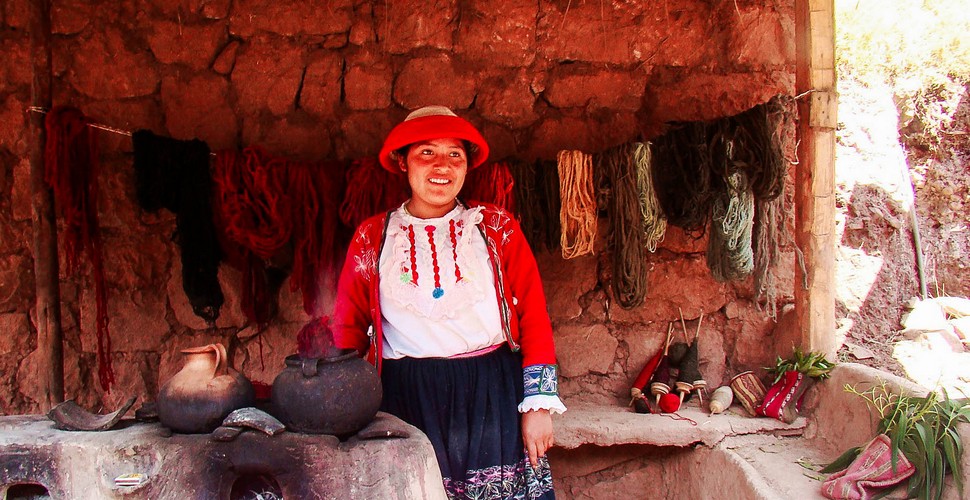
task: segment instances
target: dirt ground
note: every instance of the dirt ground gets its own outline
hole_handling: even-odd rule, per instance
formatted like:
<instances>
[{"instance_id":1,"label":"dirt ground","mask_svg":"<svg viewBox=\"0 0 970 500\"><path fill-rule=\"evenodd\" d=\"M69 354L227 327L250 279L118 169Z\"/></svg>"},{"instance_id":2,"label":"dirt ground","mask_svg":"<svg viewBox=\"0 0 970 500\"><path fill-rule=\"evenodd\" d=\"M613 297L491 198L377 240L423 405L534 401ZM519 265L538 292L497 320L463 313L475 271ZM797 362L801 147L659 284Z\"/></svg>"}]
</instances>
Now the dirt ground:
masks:
<instances>
[{"instance_id":1,"label":"dirt ground","mask_svg":"<svg viewBox=\"0 0 970 500\"><path fill-rule=\"evenodd\" d=\"M922 264L928 297L952 296L965 298L970 292L970 275L965 268L970 249L967 215L963 205L969 203L970 113L967 88L959 85L937 88L907 96L898 95L888 86L862 84L847 76L840 79L839 128L837 135L836 186L837 224L841 243L837 253L837 329L845 344L838 354L841 361L854 361L904 376L926 386L932 382L914 375L914 370L904 364L917 358L943 360L951 358L913 353L914 349L931 350L926 340L902 334L900 321L913 297L920 297L920 275L916 255L911 209L915 203L919 238L924 255ZM970 382L970 370L953 375L956 382ZM968 365L958 344L952 360Z\"/></svg>"}]
</instances>

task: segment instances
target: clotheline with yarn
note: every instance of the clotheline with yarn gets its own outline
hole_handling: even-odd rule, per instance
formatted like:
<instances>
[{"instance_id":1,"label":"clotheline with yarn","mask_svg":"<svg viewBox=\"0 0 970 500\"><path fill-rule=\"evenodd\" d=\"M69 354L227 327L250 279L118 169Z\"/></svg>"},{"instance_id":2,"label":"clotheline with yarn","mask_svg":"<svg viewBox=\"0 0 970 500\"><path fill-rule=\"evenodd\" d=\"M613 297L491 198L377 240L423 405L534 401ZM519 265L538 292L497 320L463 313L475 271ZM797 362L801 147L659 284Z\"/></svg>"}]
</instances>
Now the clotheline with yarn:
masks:
<instances>
[{"instance_id":1,"label":"clotheline with yarn","mask_svg":"<svg viewBox=\"0 0 970 500\"><path fill-rule=\"evenodd\" d=\"M546 452L553 444L552 414L566 410L558 395L558 374L551 326L536 261L516 220L496 206L457 199L468 172L484 163L490 149L477 128L442 105L417 109L389 132L378 158L384 169L407 176L412 196L401 206L366 220L356 229L340 278L332 323L336 346L365 354L377 364L385 391L382 409L421 429L431 440L449 498L554 499L551 474Z\"/></svg>"}]
</instances>

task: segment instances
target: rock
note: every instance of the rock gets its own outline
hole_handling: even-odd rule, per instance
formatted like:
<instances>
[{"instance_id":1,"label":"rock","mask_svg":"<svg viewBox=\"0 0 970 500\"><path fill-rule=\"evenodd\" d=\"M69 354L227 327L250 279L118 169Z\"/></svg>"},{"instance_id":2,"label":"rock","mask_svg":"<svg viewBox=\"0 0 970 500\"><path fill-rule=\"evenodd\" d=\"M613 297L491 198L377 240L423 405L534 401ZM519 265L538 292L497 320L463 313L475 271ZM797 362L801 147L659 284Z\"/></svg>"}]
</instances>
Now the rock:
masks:
<instances>
[{"instance_id":1,"label":"rock","mask_svg":"<svg viewBox=\"0 0 970 500\"><path fill-rule=\"evenodd\" d=\"M544 94L550 104L558 108L578 107L586 109L607 108L614 110L635 111L640 108L647 75L642 72L636 72L613 70L573 72L562 71L550 77L550 85Z\"/></svg>"},{"instance_id":2,"label":"rock","mask_svg":"<svg viewBox=\"0 0 970 500\"><path fill-rule=\"evenodd\" d=\"M966 343L970 338L970 317L963 317L954 319L950 320L950 322L953 327L954 331L959 337L962 342Z\"/></svg>"},{"instance_id":3,"label":"rock","mask_svg":"<svg viewBox=\"0 0 970 500\"><path fill-rule=\"evenodd\" d=\"M215 60L212 65L212 69L218 73L224 75L228 75L232 71L236 61L236 55L241 44L238 40L232 40L223 48Z\"/></svg>"},{"instance_id":4,"label":"rock","mask_svg":"<svg viewBox=\"0 0 970 500\"><path fill-rule=\"evenodd\" d=\"M348 108L355 110L379 110L388 108L391 104L391 98L393 75L390 68L384 64L380 63L375 65L355 65L348 68L344 80L345 101Z\"/></svg>"},{"instance_id":5,"label":"rock","mask_svg":"<svg viewBox=\"0 0 970 500\"><path fill-rule=\"evenodd\" d=\"M901 324L904 328L903 333L906 334L922 331L949 330L951 327L947 321L946 314L940 304L934 300L922 300L915 303L913 309L904 315L901 320Z\"/></svg>"},{"instance_id":6,"label":"rock","mask_svg":"<svg viewBox=\"0 0 970 500\"><path fill-rule=\"evenodd\" d=\"M875 354L869 349L863 346L851 343L852 342L845 342L844 344L848 349L850 354L857 359L862 360L871 359L875 357Z\"/></svg>"},{"instance_id":7,"label":"rock","mask_svg":"<svg viewBox=\"0 0 970 500\"><path fill-rule=\"evenodd\" d=\"M324 117L331 117L340 101L343 84L343 61L341 57L330 51L320 51L311 55L311 60L308 64L302 80L302 89L299 95L299 105L309 113Z\"/></svg>"},{"instance_id":8,"label":"rock","mask_svg":"<svg viewBox=\"0 0 970 500\"><path fill-rule=\"evenodd\" d=\"M462 4L461 21L459 28L459 43L455 48L456 53L466 59L481 60L487 61L490 66L507 67L529 67L535 59L537 44L534 19L539 15L537 2L519 0L500 2L490 2L483 0Z\"/></svg>"},{"instance_id":9,"label":"rock","mask_svg":"<svg viewBox=\"0 0 970 500\"><path fill-rule=\"evenodd\" d=\"M744 8L737 8L736 13L727 18L732 24L725 29L730 37L726 53L735 57L737 63L756 68L775 66L782 67L793 63L795 56L795 30L794 21L791 17L773 9L765 9L760 5L751 5Z\"/></svg>"},{"instance_id":10,"label":"rock","mask_svg":"<svg viewBox=\"0 0 970 500\"><path fill-rule=\"evenodd\" d=\"M524 156L531 158L555 159L561 149L580 150L591 154L635 139L639 134L637 120L633 113L625 113L612 110L603 109L595 113L595 119L590 120L568 117L544 120L535 127L529 148L524 152Z\"/></svg>"},{"instance_id":11,"label":"rock","mask_svg":"<svg viewBox=\"0 0 970 500\"><path fill-rule=\"evenodd\" d=\"M376 157L387 134L404 116L398 117L397 119L385 112L356 111L346 116L339 123L341 140L335 145L337 156L344 158L358 158L366 156Z\"/></svg>"},{"instance_id":12,"label":"rock","mask_svg":"<svg viewBox=\"0 0 970 500\"><path fill-rule=\"evenodd\" d=\"M23 348L26 339L31 336L29 320L27 313L0 313L0 346L0 355L7 355L17 353Z\"/></svg>"},{"instance_id":13,"label":"rock","mask_svg":"<svg viewBox=\"0 0 970 500\"><path fill-rule=\"evenodd\" d=\"M8 311L19 310L24 311L29 299L35 294L32 270L32 259L28 260L25 256L13 254L0 257L0 310ZM0 331L15 331L9 330L0 329Z\"/></svg>"},{"instance_id":14,"label":"rock","mask_svg":"<svg viewBox=\"0 0 970 500\"><path fill-rule=\"evenodd\" d=\"M285 431L285 426L277 419L271 415L263 411L253 407L234 409L224 420L222 425L225 426L256 429L268 435L273 436Z\"/></svg>"},{"instance_id":15,"label":"rock","mask_svg":"<svg viewBox=\"0 0 970 500\"><path fill-rule=\"evenodd\" d=\"M225 43L226 37L225 27L221 23L215 24L196 25L169 21L154 21L152 25L152 31L148 36L149 45L156 59L163 64L183 64L195 70L200 70L207 67Z\"/></svg>"},{"instance_id":16,"label":"rock","mask_svg":"<svg viewBox=\"0 0 970 500\"><path fill-rule=\"evenodd\" d=\"M394 3L374 4L374 18L379 20L377 28L378 38L382 40L383 47L392 54L403 54L422 47L445 50L451 50L453 46L454 28L458 14L458 3L437 4L434 9L416 8L409 3Z\"/></svg>"},{"instance_id":17,"label":"rock","mask_svg":"<svg viewBox=\"0 0 970 500\"><path fill-rule=\"evenodd\" d=\"M204 141L212 151L238 148L239 125L237 116L229 101L230 91L229 82L223 77L207 72L203 72L181 80L174 77L163 78L161 89L161 99L165 114L166 127L173 138L184 140L198 139Z\"/></svg>"},{"instance_id":18,"label":"rock","mask_svg":"<svg viewBox=\"0 0 970 500\"><path fill-rule=\"evenodd\" d=\"M265 109L277 116L282 116L293 109L304 73L304 47L294 42L274 39L264 35L252 39L239 50L231 75L231 82L238 98L238 106L246 115L255 116L261 110Z\"/></svg>"},{"instance_id":19,"label":"rock","mask_svg":"<svg viewBox=\"0 0 970 500\"><path fill-rule=\"evenodd\" d=\"M28 107L28 102L20 99L15 95L8 95L0 105L0 148L6 148L13 154L26 158L29 146L29 115L23 111Z\"/></svg>"},{"instance_id":20,"label":"rock","mask_svg":"<svg viewBox=\"0 0 970 500\"><path fill-rule=\"evenodd\" d=\"M108 27L102 32L96 32L88 38L79 40L70 50L69 69L65 79L80 92L95 99L122 99L149 95L155 92L158 86L159 75L151 55L144 51L139 51L126 41L124 32Z\"/></svg>"},{"instance_id":21,"label":"rock","mask_svg":"<svg viewBox=\"0 0 970 500\"><path fill-rule=\"evenodd\" d=\"M668 260L663 260L653 263L648 275L648 292L643 306L629 310L613 306L611 313L614 321L648 322L653 321L666 321L679 319L681 310L685 318L696 318L702 313L707 315L721 308L730 298L730 290L727 285L713 281L703 256Z\"/></svg>"},{"instance_id":22,"label":"rock","mask_svg":"<svg viewBox=\"0 0 970 500\"><path fill-rule=\"evenodd\" d=\"M394 85L393 96L394 101L406 109L415 109L422 106L436 104L447 106L460 115L473 103L476 93L476 83L474 74L454 62L450 56L444 54L428 57L409 58L398 75ZM431 74L435 77L429 81Z\"/></svg>"},{"instance_id":23,"label":"rock","mask_svg":"<svg viewBox=\"0 0 970 500\"><path fill-rule=\"evenodd\" d=\"M171 331L166 319L166 305L159 290L148 289L125 291L113 287L109 284L107 307L109 320L108 330L111 339L113 352L138 351L158 351L163 340ZM82 344L84 352L97 352L96 329L95 325L96 313L95 291L93 285L83 290L81 301L81 336Z\"/></svg>"},{"instance_id":24,"label":"rock","mask_svg":"<svg viewBox=\"0 0 970 500\"><path fill-rule=\"evenodd\" d=\"M534 110L537 97L532 90L532 78L526 70L519 70L493 78L483 83L477 99L480 104L480 112L485 119L495 122L514 129L523 129L535 123L540 117Z\"/></svg>"},{"instance_id":25,"label":"rock","mask_svg":"<svg viewBox=\"0 0 970 500\"><path fill-rule=\"evenodd\" d=\"M597 282L596 273L595 256L588 256L571 259L563 259L560 252L542 252L536 256L540 274L543 278L543 287L546 294L547 307L552 321L557 323L578 318L582 313L582 308L579 303L579 298L595 287Z\"/></svg>"},{"instance_id":26,"label":"rock","mask_svg":"<svg viewBox=\"0 0 970 500\"><path fill-rule=\"evenodd\" d=\"M349 31L353 14L353 3L349 0L340 0L329 2L325 6L296 0L238 0L232 3L229 32L244 39L252 37L260 32L268 32L289 37L300 35L325 35Z\"/></svg>"},{"instance_id":27,"label":"rock","mask_svg":"<svg viewBox=\"0 0 970 500\"><path fill-rule=\"evenodd\" d=\"M560 326L555 333L557 353L560 364L562 376L571 377L586 375L591 373L606 374L610 372L619 342L610 333L605 325L597 324L588 326Z\"/></svg>"}]
</instances>

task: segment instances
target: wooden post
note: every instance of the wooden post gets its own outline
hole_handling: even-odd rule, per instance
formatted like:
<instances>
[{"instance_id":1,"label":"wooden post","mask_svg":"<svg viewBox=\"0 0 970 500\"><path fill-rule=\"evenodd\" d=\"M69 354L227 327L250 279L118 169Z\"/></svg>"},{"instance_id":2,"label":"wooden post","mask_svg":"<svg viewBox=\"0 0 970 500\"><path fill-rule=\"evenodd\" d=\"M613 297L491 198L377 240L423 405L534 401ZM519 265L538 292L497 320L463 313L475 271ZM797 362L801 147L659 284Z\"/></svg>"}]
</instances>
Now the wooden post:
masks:
<instances>
[{"instance_id":1,"label":"wooden post","mask_svg":"<svg viewBox=\"0 0 970 500\"><path fill-rule=\"evenodd\" d=\"M36 294L36 322L38 333L38 378L35 382L41 385L45 400L39 402L44 412L64 400L63 347L63 334L61 324L56 223L54 209L53 194L44 181L44 154L46 138L43 114L34 111L30 113L31 136L30 141L30 181L32 206L33 252ZM30 37L33 78L32 83L32 107L50 109L52 105L52 54L51 45L50 0L32 0L30 9Z\"/></svg>"},{"instance_id":2,"label":"wooden post","mask_svg":"<svg viewBox=\"0 0 970 500\"><path fill-rule=\"evenodd\" d=\"M795 0L796 57L796 92L799 96L798 155L799 161L796 172L795 215L795 240L805 257L805 273L796 265L795 309L796 323L802 334L802 350L825 352L832 360L838 348L835 336L835 136L837 103L835 61L835 20L834 0ZM807 290L801 286L807 282Z\"/></svg>"}]
</instances>

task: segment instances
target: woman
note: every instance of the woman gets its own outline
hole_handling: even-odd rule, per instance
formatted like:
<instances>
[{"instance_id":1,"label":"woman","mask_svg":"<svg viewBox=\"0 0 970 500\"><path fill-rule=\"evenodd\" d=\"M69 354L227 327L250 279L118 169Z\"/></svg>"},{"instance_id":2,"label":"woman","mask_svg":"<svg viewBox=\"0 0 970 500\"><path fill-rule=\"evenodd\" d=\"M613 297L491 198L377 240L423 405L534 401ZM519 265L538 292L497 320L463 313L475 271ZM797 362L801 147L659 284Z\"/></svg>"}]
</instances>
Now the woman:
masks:
<instances>
[{"instance_id":1,"label":"woman","mask_svg":"<svg viewBox=\"0 0 970 500\"><path fill-rule=\"evenodd\" d=\"M557 369L551 328L537 265L518 224L503 210L486 204L464 203L457 198L468 170L483 164L490 149L478 130L444 106L430 106L416 110L390 132L380 152L380 165L392 172L407 175L412 197L399 207L364 221L355 233L339 282L332 324L337 346L368 354L380 370L385 393L382 408L424 431L433 445L449 497L456 498L554 498L546 451L553 443L551 412L566 411L557 392Z\"/></svg>"}]
</instances>

